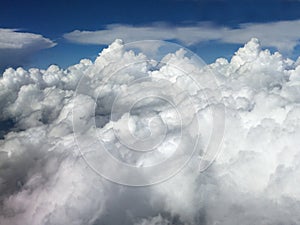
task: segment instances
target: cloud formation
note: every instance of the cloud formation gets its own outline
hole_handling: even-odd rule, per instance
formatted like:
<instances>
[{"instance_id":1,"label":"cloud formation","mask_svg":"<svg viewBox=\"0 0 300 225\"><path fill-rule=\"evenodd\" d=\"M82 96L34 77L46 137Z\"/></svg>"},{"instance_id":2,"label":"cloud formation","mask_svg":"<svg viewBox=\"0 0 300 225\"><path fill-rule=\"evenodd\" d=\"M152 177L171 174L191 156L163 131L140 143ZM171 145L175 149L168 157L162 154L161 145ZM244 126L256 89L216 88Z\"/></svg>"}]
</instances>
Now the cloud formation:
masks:
<instances>
[{"instance_id":1,"label":"cloud formation","mask_svg":"<svg viewBox=\"0 0 300 225\"><path fill-rule=\"evenodd\" d=\"M0 29L0 71L7 67L12 66L20 66L27 62L29 57L36 52L40 50L53 47L56 45L53 41L38 34L29 33L21 32L15 29Z\"/></svg>"},{"instance_id":2,"label":"cloud formation","mask_svg":"<svg viewBox=\"0 0 300 225\"><path fill-rule=\"evenodd\" d=\"M84 31L76 30L65 34L64 37L68 40L76 43L87 44L101 44L106 45L112 42L117 37L122 38L124 41L129 42L148 39L151 40L177 40L186 45L194 45L201 42L208 41L218 41L224 43L242 44L248 41L250 38L255 37L259 39L263 47L274 47L281 51L288 52L293 50L299 43L300 31L299 32L300 20L295 20L291 21L284 21L264 23L253 23L241 24L236 28L218 26L208 23L200 23L193 25L175 26L159 23L142 26L135 26L120 24L114 24L108 25L104 30L90 31Z\"/></svg>"},{"instance_id":3,"label":"cloud formation","mask_svg":"<svg viewBox=\"0 0 300 225\"><path fill-rule=\"evenodd\" d=\"M163 62L171 62L174 67L150 60L146 54L129 51L119 39L102 51L95 62L85 59L65 70L53 65L46 70L32 69L7 69L0 80L0 122L13 121L6 126L5 133L0 142L0 223L7 225L33 225L88 224L92 225L109 224L187 224L191 225L208 224L236 225L243 224L300 224L300 194L300 154L299 150L300 120L300 60L294 61L283 58L281 54L262 49L257 39L253 39L235 53L230 61L221 58L212 64L198 68L183 49L163 56ZM179 124L174 110L165 101L148 99L138 102L130 113L123 113L122 109L131 103L132 98L136 99L146 93L151 82L158 79L168 81L175 86L181 87L191 95L196 112L191 110L184 93L176 92L180 107L184 110L183 127L189 127L189 136L184 136L183 142L188 149L193 132L193 118L198 117L201 127L199 131L201 148L209 137L211 122L209 106L223 104L226 108L226 132L223 140L222 153L207 171L199 174L199 159L195 156L180 173L165 182L152 186L135 188L119 185L105 180L91 169L83 159L84 155L98 156L99 143L91 142L89 138L95 129L100 138L114 157L126 163L137 165L150 165L173 154L179 136ZM156 153L150 153L145 156L129 151L119 142L113 127L117 124L121 131L124 124L128 124L131 131L136 137L148 137L147 129L140 129L154 122L154 129L163 130L158 117L167 122L169 135ZM199 92L183 71L193 73L199 71L204 75L199 78L205 88ZM78 128L84 144L91 151L79 152L74 137L74 123ZM215 71L218 87L206 86L205 74L211 70ZM167 96L175 91L161 81L153 93L163 92ZM108 170L126 176L105 161L97 160L98 164L104 165ZM129 85L136 80L140 85ZM203 100L205 96L212 100L208 102ZM77 87L83 88L84 92L78 91ZM117 96L126 96L118 101ZM82 80L83 76L89 79Z\"/></svg>"}]
</instances>

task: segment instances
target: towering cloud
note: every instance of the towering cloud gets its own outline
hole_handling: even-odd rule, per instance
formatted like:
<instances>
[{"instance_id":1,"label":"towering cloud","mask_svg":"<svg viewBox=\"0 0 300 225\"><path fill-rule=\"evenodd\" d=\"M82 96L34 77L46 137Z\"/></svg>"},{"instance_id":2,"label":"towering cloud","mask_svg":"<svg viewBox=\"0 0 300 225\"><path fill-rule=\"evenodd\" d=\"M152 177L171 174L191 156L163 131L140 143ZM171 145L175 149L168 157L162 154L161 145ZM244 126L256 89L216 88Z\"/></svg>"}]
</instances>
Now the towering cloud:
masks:
<instances>
[{"instance_id":1,"label":"towering cloud","mask_svg":"<svg viewBox=\"0 0 300 225\"><path fill-rule=\"evenodd\" d=\"M42 36L42 35L30 33L20 32L14 29L0 29L0 71L9 66L18 66L22 65L27 62L29 57L34 53L42 49L50 48L57 45L49 39Z\"/></svg>"},{"instance_id":2,"label":"towering cloud","mask_svg":"<svg viewBox=\"0 0 300 225\"><path fill-rule=\"evenodd\" d=\"M280 53L271 54L268 50L262 50L257 39L251 39L245 46L239 49L230 61L220 58L214 64L195 67L195 59L182 50L162 56L160 64L147 54L130 52L121 41L117 40L101 53L94 63L86 59L64 71L56 66L50 66L47 70L31 69L27 71L21 68L6 70L0 80L0 98L2 139L0 145L0 225L77 224L198 224L300 224L300 191L298 187L300 180L300 154L299 150L300 120L299 116L300 62L284 59ZM200 136L196 153L181 171L163 182L149 186L137 187L124 186L110 181L111 177L102 177L108 174L124 180L146 182L157 177L146 173L141 177L131 177L130 170L122 170L101 159L99 145L103 146L115 159L142 169L160 163L164 165L167 159L180 152L182 157L186 157L196 136ZM212 127L212 116L211 107L217 107L225 106L225 129L220 153L213 164L205 172L199 173L199 160L209 138ZM150 135L164 136L156 151L140 152L150 147L152 142L140 144L139 140L147 140ZM204 75L196 80L204 89L198 90L193 81L187 78L192 73ZM217 86L211 86L209 80L204 80L213 73ZM101 142L93 142L92 135L95 131ZM195 119L196 117L201 128L195 133ZM171 167L167 167L157 174L164 174ZM136 147L136 151L128 151L131 146ZM141 98L146 92L150 98ZM162 97L154 100L155 95ZM177 103L175 108L170 102Z\"/></svg>"}]
</instances>

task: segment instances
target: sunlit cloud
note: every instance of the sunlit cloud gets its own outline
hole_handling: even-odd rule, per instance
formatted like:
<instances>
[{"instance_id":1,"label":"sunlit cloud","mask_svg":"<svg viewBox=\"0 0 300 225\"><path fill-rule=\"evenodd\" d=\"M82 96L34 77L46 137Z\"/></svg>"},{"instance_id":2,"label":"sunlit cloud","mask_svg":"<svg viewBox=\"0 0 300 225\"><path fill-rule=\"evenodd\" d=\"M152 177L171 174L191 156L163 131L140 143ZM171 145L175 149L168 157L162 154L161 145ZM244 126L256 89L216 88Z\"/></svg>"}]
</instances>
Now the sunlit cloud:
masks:
<instances>
[{"instance_id":1,"label":"sunlit cloud","mask_svg":"<svg viewBox=\"0 0 300 225\"><path fill-rule=\"evenodd\" d=\"M140 225L169 224L228 224L232 225L249 224L297 224L300 219L299 211L300 207L300 163L299 156L300 114L299 61L286 60L281 54L262 49L257 39L252 39L244 47L240 48L230 60L219 58L215 63L199 68L195 67L194 60L181 50L165 55L163 64L156 64L145 55L126 50L123 42L119 39L102 51L94 62L85 59L65 70L53 65L46 69L7 69L0 79L0 122L11 121L0 140L0 224L11 225L21 224L36 225L85 224L89 225L108 224ZM199 141L202 147L209 138L211 106L222 104L226 109L226 129L222 147L223 152L215 161L212 167L203 173L199 172L197 154L180 173L165 182L151 186L135 188L119 185L108 181L91 169L83 158L90 154L90 163L107 167L107 171L132 179L132 175L95 156L103 142L112 156L125 163L133 165L152 165L173 153L176 141L180 140L179 128L194 125L192 118L200 118ZM134 135L144 136L144 125L155 123L153 128L164 131L164 126L153 119L149 124L152 114L168 122L167 138L159 150L142 156L133 151L128 151L113 128L116 123L123 132L127 124ZM181 69L194 73L213 70L219 86L206 88L200 91L193 91L194 83ZM154 97L163 92L165 97L174 96L178 99L178 109L183 110L181 120L176 119L176 111L163 101L155 101L149 106L147 101L140 101L149 90ZM189 147L192 135L185 135L182 140L183 147ZM75 125L82 141L78 146L74 139ZM121 110L133 105L138 100L138 104L130 112ZM100 141L89 141L95 130ZM182 97L190 91L193 102ZM77 148L84 145L88 151L80 153ZM206 86L204 76L198 76L200 83ZM204 101L205 94L209 95L210 102ZM194 134L191 126L188 134ZM78 89L87 91L77 94ZM178 86L176 93L172 86ZM151 179L149 174L143 180ZM164 80L173 85L165 85ZM126 114L130 119L124 121ZM158 86L153 88L152 82Z\"/></svg>"}]
</instances>

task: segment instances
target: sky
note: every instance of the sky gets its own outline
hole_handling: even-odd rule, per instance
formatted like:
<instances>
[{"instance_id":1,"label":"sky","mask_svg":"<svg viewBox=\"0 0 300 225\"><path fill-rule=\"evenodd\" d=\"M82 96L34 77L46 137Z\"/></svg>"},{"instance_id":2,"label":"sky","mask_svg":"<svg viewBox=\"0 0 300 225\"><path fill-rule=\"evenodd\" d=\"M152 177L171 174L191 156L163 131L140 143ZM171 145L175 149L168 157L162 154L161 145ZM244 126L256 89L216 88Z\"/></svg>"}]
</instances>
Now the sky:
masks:
<instances>
[{"instance_id":1,"label":"sky","mask_svg":"<svg viewBox=\"0 0 300 225\"><path fill-rule=\"evenodd\" d=\"M56 1L33 1L6 0L1 2L0 15L0 66L2 70L9 66L22 66L26 68L34 67L45 68L52 64L56 64L64 68L78 62L83 58L88 58L94 60L101 50L116 39L121 38L127 43L132 41L148 39L161 39L179 43L196 53L209 64L219 57L230 58L237 49L253 37L257 37L261 42L263 47L267 47L272 50L279 50L292 59L296 59L300 52L299 42L300 32L298 28L300 24L300 1L290 0L239 1L235 0L166 0L122 1L118 0L102 1L91 0L83 1L74 0Z\"/></svg>"},{"instance_id":2,"label":"sky","mask_svg":"<svg viewBox=\"0 0 300 225\"><path fill-rule=\"evenodd\" d=\"M247 1L203 0L77 1L10 1L1 1L0 12L0 225L186 225L233 225L300 224L300 57L300 1ZM157 41L134 42L148 39Z\"/></svg>"}]
</instances>

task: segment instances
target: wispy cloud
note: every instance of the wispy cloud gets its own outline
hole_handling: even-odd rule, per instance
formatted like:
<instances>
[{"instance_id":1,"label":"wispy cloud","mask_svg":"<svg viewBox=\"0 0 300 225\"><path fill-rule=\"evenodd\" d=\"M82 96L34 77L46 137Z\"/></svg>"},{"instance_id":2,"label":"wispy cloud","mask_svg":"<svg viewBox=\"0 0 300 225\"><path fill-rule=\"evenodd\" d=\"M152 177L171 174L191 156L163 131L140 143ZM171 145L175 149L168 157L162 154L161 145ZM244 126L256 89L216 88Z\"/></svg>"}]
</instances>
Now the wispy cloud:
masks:
<instances>
[{"instance_id":1,"label":"wispy cloud","mask_svg":"<svg viewBox=\"0 0 300 225\"><path fill-rule=\"evenodd\" d=\"M17 66L22 65L27 62L29 57L33 54L40 50L53 47L57 44L52 41L38 34L29 33L21 32L15 29L0 29L0 71L6 67L11 66Z\"/></svg>"},{"instance_id":2,"label":"wispy cloud","mask_svg":"<svg viewBox=\"0 0 300 225\"><path fill-rule=\"evenodd\" d=\"M242 44L248 41L250 38L255 37L259 39L263 47L274 47L282 51L287 52L291 51L299 44L300 36L300 20L294 20L292 21L282 21L267 23L253 23L241 24L236 28L217 26L210 23L198 23L193 25L183 26L173 26L160 23L156 23L151 25L141 26L135 26L120 24L112 24L105 27L105 29L93 31L85 31L75 30L69 33L64 34L64 38L72 42L84 44L103 44L107 45L117 38L120 38L127 42L149 39L170 40L176 40L188 46L207 41L218 41L224 43L229 43Z\"/></svg>"}]
</instances>

